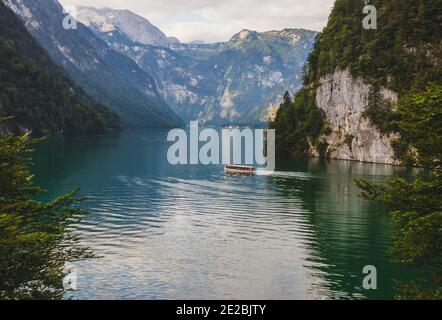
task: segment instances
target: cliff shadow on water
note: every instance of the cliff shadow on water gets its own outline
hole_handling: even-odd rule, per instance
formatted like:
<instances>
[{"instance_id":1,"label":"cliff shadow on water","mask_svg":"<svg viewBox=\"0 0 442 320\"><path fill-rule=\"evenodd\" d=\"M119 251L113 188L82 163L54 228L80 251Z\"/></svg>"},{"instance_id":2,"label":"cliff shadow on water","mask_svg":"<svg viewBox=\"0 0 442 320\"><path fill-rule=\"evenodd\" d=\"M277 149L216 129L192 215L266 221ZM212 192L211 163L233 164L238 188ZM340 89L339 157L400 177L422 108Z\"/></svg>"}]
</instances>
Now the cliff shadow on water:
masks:
<instances>
[{"instance_id":1,"label":"cliff shadow on water","mask_svg":"<svg viewBox=\"0 0 442 320\"><path fill-rule=\"evenodd\" d=\"M324 281L321 285L327 287L327 296L332 299L394 299L396 292L395 283L423 278L421 273L393 263L389 251L392 244L390 217L386 214L382 205L365 200L359 196L360 191L353 180L364 179L380 182L395 174L403 176L412 176L417 170L396 166L349 161L308 158L278 158L276 172L289 172L295 170L307 173L307 178L295 178L289 175L280 174L274 177L269 177L269 182L284 198L299 199L312 233L308 246L313 263L311 266ZM364 290L363 285L363 268L371 264L377 268L377 290Z\"/></svg>"}]
</instances>

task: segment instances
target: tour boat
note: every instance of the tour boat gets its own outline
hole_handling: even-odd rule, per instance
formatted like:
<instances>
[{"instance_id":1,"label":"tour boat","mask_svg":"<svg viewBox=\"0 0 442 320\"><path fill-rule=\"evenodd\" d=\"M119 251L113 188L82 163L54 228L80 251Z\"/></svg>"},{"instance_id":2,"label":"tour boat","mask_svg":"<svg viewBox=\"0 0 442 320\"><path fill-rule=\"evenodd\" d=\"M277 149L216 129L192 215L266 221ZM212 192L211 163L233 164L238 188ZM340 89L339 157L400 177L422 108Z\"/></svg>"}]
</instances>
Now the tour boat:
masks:
<instances>
[{"instance_id":1,"label":"tour boat","mask_svg":"<svg viewBox=\"0 0 442 320\"><path fill-rule=\"evenodd\" d=\"M231 165L226 165L225 168L225 173L232 174L233 174L254 175L256 171L254 167L249 166Z\"/></svg>"}]
</instances>

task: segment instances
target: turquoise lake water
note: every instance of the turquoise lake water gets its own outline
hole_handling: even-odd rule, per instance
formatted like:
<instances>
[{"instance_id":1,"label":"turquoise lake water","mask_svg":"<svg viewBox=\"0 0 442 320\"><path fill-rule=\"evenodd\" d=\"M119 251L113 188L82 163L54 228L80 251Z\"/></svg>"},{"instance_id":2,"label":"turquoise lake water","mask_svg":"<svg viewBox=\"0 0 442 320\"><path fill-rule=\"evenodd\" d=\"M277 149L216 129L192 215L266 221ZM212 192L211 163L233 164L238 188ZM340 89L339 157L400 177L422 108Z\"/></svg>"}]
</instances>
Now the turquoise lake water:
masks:
<instances>
[{"instance_id":1,"label":"turquoise lake water","mask_svg":"<svg viewBox=\"0 0 442 320\"><path fill-rule=\"evenodd\" d=\"M406 174L405 169L388 166L341 161L277 159L277 170L274 174L245 177L224 175L223 166L185 165L171 166L167 161L167 150L171 144L166 141L167 131L148 131L126 132L119 135L67 138L50 138L39 144L35 154L36 182L49 190L42 199L48 199L80 187L82 194L92 197L84 204L92 213L80 224L74 226L85 245L90 246L101 258L75 263L78 276L78 290L72 296L77 299L365 299L389 299L394 297L393 280L413 278L413 274L399 266L392 264L388 252L391 234L389 219L380 206L360 198L353 179L362 178L381 181L394 173ZM366 264L376 266L378 274L378 290L367 291L362 288L363 268Z\"/></svg>"}]
</instances>

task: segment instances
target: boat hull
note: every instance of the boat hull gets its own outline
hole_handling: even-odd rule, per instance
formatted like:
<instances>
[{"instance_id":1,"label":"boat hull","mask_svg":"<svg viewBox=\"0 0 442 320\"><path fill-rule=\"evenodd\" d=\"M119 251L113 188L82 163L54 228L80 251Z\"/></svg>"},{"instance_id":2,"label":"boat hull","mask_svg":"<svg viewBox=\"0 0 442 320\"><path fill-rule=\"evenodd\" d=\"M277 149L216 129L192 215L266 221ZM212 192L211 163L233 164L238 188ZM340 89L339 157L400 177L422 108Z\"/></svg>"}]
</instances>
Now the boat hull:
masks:
<instances>
[{"instance_id":1,"label":"boat hull","mask_svg":"<svg viewBox=\"0 0 442 320\"><path fill-rule=\"evenodd\" d=\"M255 168L251 167L230 167L228 166L224 168L224 170L226 174L239 175L255 175L256 171Z\"/></svg>"}]
</instances>

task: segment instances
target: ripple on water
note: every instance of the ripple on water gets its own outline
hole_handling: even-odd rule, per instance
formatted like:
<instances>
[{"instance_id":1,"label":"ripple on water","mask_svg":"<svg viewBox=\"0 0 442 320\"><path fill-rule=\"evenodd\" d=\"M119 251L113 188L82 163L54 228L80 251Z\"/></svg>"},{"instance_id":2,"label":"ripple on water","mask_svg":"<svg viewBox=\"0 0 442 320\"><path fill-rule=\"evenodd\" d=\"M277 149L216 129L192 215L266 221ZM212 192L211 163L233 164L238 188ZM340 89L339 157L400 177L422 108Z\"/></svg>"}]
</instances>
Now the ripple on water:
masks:
<instances>
[{"instance_id":1,"label":"ripple on water","mask_svg":"<svg viewBox=\"0 0 442 320\"><path fill-rule=\"evenodd\" d=\"M387 261L386 249L389 243L388 220L379 214L379 208L359 198L353 181L356 177L382 179L393 172L388 167L341 162L293 161L281 162L282 171L260 172L251 177L234 177L224 175L223 166L169 166L165 158L168 146L165 142L166 133L151 132L139 134L127 132L119 136L89 139L77 141L48 142L37 154L35 160L37 177L41 177L41 184L50 190L46 197L51 198L81 186L82 193L93 196L87 203L91 213L81 223L74 226L83 241L103 257L78 263L79 291L74 294L79 298L105 298L262 299L331 298L355 296L362 297L367 293L358 291L361 266L374 263L383 269L384 279L400 272ZM391 283L383 282L383 287L374 297L387 298L392 296Z\"/></svg>"}]
</instances>

